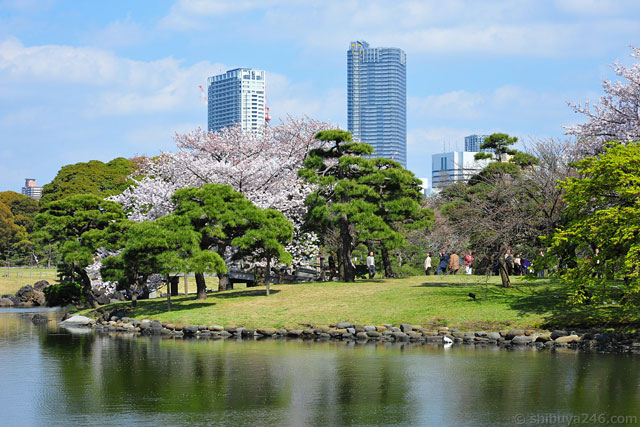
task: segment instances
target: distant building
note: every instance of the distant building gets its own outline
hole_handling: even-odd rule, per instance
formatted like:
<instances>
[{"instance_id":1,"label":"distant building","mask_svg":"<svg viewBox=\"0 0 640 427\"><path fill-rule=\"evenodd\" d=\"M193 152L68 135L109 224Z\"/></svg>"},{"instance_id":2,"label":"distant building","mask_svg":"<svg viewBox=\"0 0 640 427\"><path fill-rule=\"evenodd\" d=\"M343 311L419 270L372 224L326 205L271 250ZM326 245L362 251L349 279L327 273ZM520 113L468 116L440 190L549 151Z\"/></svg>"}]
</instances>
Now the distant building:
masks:
<instances>
[{"instance_id":1,"label":"distant building","mask_svg":"<svg viewBox=\"0 0 640 427\"><path fill-rule=\"evenodd\" d=\"M42 195L42 187L38 187L36 184L36 179L26 178L25 181L25 185L22 189L22 194L23 194L36 200L40 199Z\"/></svg>"},{"instance_id":2,"label":"distant building","mask_svg":"<svg viewBox=\"0 0 640 427\"><path fill-rule=\"evenodd\" d=\"M465 137L465 147L464 152L476 152L487 151L485 150L481 150L480 147L487 135L477 135L473 134L475 135L470 135Z\"/></svg>"},{"instance_id":3,"label":"distant building","mask_svg":"<svg viewBox=\"0 0 640 427\"><path fill-rule=\"evenodd\" d=\"M417 178L422 181L421 182L422 184L421 185L423 196L426 197L430 194L431 190L431 189L429 186L429 178L425 178L427 177L423 178Z\"/></svg>"},{"instance_id":4,"label":"distant building","mask_svg":"<svg viewBox=\"0 0 640 427\"><path fill-rule=\"evenodd\" d=\"M232 69L220 75L213 76L208 79L208 131L218 131L224 127L231 127L237 124L245 131L260 133L268 120L266 96L265 71L245 68Z\"/></svg>"},{"instance_id":5,"label":"distant building","mask_svg":"<svg viewBox=\"0 0 640 427\"><path fill-rule=\"evenodd\" d=\"M489 159L479 160L474 159L476 152L463 151L465 152L451 152L436 154L432 155L432 187L434 191L438 191L455 183L462 182L467 182L471 177L479 172L489 163Z\"/></svg>"},{"instance_id":6,"label":"distant building","mask_svg":"<svg viewBox=\"0 0 640 427\"><path fill-rule=\"evenodd\" d=\"M347 53L347 127L352 134L353 140L370 144L374 149L373 157L380 157L394 160L407 167L406 143L406 53L400 48L372 48L366 41L355 41L350 43Z\"/></svg>"}]
</instances>

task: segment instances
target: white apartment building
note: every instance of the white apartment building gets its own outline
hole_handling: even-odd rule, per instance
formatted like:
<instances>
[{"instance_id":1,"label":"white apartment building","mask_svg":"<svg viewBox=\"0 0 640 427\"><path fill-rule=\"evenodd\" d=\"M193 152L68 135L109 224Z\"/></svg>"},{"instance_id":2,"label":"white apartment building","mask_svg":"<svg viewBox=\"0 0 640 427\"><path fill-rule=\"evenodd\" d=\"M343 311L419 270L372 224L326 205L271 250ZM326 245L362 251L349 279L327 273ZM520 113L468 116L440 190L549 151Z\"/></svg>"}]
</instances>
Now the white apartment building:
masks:
<instances>
[{"instance_id":1,"label":"white apartment building","mask_svg":"<svg viewBox=\"0 0 640 427\"><path fill-rule=\"evenodd\" d=\"M239 124L243 131L260 133L267 122L265 71L245 68L232 69L220 75L213 76L208 79L208 130L217 131L224 127L229 127Z\"/></svg>"}]
</instances>

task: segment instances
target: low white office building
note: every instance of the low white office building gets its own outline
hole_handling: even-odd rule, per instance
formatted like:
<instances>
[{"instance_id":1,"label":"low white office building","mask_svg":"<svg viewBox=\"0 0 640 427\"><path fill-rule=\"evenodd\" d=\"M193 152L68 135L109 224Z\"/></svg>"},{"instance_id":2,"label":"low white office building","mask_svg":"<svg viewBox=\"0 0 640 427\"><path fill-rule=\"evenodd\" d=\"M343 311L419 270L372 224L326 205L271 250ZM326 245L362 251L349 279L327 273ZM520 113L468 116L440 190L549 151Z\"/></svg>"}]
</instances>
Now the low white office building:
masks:
<instances>
[{"instance_id":1,"label":"low white office building","mask_svg":"<svg viewBox=\"0 0 640 427\"><path fill-rule=\"evenodd\" d=\"M460 151L462 152L453 152L441 153L432 155L432 189L436 192L455 183L462 182L467 182L471 177L479 172L489 163L489 159L477 160L474 157L477 152Z\"/></svg>"}]
</instances>

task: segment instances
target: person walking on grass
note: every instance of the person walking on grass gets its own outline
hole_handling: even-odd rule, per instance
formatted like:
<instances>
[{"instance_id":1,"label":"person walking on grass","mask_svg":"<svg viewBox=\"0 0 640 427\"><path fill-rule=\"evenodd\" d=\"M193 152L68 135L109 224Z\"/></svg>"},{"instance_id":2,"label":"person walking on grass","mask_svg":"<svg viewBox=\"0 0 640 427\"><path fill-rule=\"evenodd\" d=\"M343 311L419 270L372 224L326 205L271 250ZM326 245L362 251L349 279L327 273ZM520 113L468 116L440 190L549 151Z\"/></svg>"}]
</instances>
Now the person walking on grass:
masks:
<instances>
[{"instance_id":1,"label":"person walking on grass","mask_svg":"<svg viewBox=\"0 0 640 427\"><path fill-rule=\"evenodd\" d=\"M456 275L460 267L460 258L455 252L450 255L448 265L449 273L453 275Z\"/></svg>"},{"instance_id":2,"label":"person walking on grass","mask_svg":"<svg viewBox=\"0 0 640 427\"><path fill-rule=\"evenodd\" d=\"M426 276L430 275L432 267L431 260L431 256L428 252L424 263L425 273Z\"/></svg>"},{"instance_id":3,"label":"person walking on grass","mask_svg":"<svg viewBox=\"0 0 640 427\"><path fill-rule=\"evenodd\" d=\"M440 261L438 267L437 275L446 275L450 256L443 250L440 255Z\"/></svg>"},{"instance_id":4,"label":"person walking on grass","mask_svg":"<svg viewBox=\"0 0 640 427\"><path fill-rule=\"evenodd\" d=\"M472 253L473 252L469 250L465 256L464 259L466 274L471 276L472 272L472 268L474 260Z\"/></svg>"},{"instance_id":5,"label":"person walking on grass","mask_svg":"<svg viewBox=\"0 0 640 427\"><path fill-rule=\"evenodd\" d=\"M336 267L335 256L334 251L331 251L329 256L328 259L328 263L330 274L329 281L332 281L336 274Z\"/></svg>"},{"instance_id":6,"label":"person walking on grass","mask_svg":"<svg viewBox=\"0 0 640 427\"><path fill-rule=\"evenodd\" d=\"M375 260L373 251L371 251L366 259L366 262L369 274L369 279L372 279L375 275L376 271L375 270Z\"/></svg>"}]
</instances>

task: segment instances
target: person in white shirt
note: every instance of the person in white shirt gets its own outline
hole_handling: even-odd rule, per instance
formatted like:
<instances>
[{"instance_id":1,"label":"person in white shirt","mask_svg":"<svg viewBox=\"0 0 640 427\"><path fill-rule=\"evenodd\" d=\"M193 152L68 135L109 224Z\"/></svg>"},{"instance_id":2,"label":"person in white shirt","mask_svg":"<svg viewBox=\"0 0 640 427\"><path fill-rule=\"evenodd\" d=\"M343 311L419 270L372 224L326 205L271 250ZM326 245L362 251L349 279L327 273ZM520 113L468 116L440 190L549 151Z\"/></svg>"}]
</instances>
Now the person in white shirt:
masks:
<instances>
[{"instance_id":1,"label":"person in white shirt","mask_svg":"<svg viewBox=\"0 0 640 427\"><path fill-rule=\"evenodd\" d=\"M371 251L366 259L366 264L368 268L369 274L369 279L372 279L375 275L375 260L373 251Z\"/></svg>"},{"instance_id":2,"label":"person in white shirt","mask_svg":"<svg viewBox=\"0 0 640 427\"><path fill-rule=\"evenodd\" d=\"M430 275L432 267L431 261L431 257L430 253L427 253L427 256L424 263L425 273L425 275Z\"/></svg>"}]
</instances>

